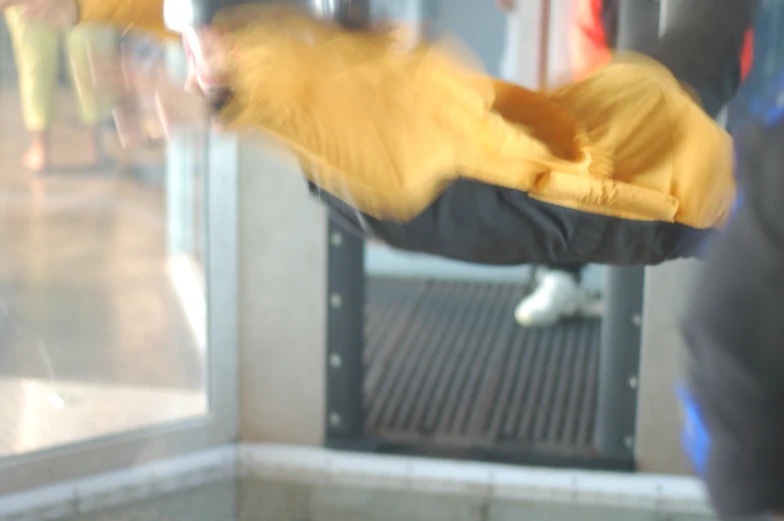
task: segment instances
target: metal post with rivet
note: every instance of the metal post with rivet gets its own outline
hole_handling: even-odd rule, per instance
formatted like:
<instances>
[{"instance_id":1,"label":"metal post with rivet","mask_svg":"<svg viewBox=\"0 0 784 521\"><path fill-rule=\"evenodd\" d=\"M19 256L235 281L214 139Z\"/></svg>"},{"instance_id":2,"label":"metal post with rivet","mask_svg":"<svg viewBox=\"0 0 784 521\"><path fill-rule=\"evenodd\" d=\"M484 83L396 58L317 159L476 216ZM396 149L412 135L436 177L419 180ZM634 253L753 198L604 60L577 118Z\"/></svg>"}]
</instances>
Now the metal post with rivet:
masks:
<instances>
[{"instance_id":1,"label":"metal post with rivet","mask_svg":"<svg viewBox=\"0 0 784 521\"><path fill-rule=\"evenodd\" d=\"M365 277L364 270L364 240L345 230L339 223L330 219L328 227L329 239L328 243L327 298L327 413L326 438L328 445L335 447L346 447L362 438L364 418L363 397L364 366L363 362L364 338Z\"/></svg>"},{"instance_id":2,"label":"metal post with rivet","mask_svg":"<svg viewBox=\"0 0 784 521\"><path fill-rule=\"evenodd\" d=\"M594 428L594 443L599 453L627 458L633 463L636 428L639 365L640 360L643 292L645 267L609 267L607 271L604 297L605 301L605 312L602 325L597 396L597 407ZM658 40L659 2L652 0L622 0L619 4L617 45L619 49L642 51L651 47Z\"/></svg>"},{"instance_id":3,"label":"metal post with rivet","mask_svg":"<svg viewBox=\"0 0 784 521\"><path fill-rule=\"evenodd\" d=\"M621 454L633 458L633 446L627 442L635 436L641 336L641 314L644 280L644 268L640 267L608 269L605 287L605 313L602 324L595 429L595 443L598 450L605 455Z\"/></svg>"},{"instance_id":4,"label":"metal post with rivet","mask_svg":"<svg viewBox=\"0 0 784 521\"><path fill-rule=\"evenodd\" d=\"M327 406L326 445L335 448L350 448L362 441L364 422L364 401L363 397L364 367L363 357L364 347L365 274L364 255L364 239L347 230L334 219L330 219L328 225L327 316ZM322 16L333 18L344 26L353 29L360 29L370 24L370 0L315 0L321 7Z\"/></svg>"}]
</instances>

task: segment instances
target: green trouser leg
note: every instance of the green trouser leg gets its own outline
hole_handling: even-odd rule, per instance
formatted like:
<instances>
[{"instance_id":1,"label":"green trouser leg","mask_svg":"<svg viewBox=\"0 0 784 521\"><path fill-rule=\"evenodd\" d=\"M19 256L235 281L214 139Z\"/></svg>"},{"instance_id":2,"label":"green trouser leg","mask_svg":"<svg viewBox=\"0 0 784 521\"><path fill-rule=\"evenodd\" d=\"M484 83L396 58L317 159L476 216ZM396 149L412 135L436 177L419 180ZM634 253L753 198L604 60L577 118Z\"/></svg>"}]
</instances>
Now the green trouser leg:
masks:
<instances>
[{"instance_id":1,"label":"green trouser leg","mask_svg":"<svg viewBox=\"0 0 784 521\"><path fill-rule=\"evenodd\" d=\"M12 42L17 65L22 112L26 129L31 132L39 132L48 129L51 125L55 110L55 95L57 83L58 31L44 24L24 19L20 7L6 9L6 18Z\"/></svg>"}]
</instances>

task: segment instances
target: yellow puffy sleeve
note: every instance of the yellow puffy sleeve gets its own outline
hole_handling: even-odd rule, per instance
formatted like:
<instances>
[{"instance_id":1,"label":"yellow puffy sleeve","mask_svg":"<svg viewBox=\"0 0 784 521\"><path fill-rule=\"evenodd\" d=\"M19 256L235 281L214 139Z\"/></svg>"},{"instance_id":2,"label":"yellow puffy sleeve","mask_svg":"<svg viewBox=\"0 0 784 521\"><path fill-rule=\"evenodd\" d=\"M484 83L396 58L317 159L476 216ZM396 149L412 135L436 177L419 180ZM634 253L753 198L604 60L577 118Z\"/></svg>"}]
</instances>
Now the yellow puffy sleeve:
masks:
<instances>
[{"instance_id":1,"label":"yellow puffy sleeve","mask_svg":"<svg viewBox=\"0 0 784 521\"><path fill-rule=\"evenodd\" d=\"M445 45L423 45L413 49L401 47L393 34L347 31L333 24L320 22L300 11L274 6L257 6L221 12L215 22L227 29L236 45L232 78L233 99L224 110L222 122L231 130L257 129L278 139L298 156L305 169L304 174L321 188L373 217L406 221L417 215L459 176L478 178L501 185L530 189L542 163L553 155L522 128L515 128L492 110L496 95L492 79L481 73L465 52Z\"/></svg>"}]
</instances>

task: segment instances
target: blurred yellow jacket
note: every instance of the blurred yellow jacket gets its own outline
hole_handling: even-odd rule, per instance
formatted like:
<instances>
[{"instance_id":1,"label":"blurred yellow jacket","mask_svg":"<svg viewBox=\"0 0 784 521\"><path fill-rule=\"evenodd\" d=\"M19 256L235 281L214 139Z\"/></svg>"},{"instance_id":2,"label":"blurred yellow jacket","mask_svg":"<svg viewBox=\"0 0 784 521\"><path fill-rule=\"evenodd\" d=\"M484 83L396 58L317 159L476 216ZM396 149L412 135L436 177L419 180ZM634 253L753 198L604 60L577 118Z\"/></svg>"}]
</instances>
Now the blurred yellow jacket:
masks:
<instances>
[{"instance_id":1,"label":"blurred yellow jacket","mask_svg":"<svg viewBox=\"0 0 784 521\"><path fill-rule=\"evenodd\" d=\"M407 222L421 213L452 183L462 178L525 192L535 200L579 211L630 220L678 223L695 228L718 227L725 220L735 195L731 140L663 65L636 53L621 55L586 79L544 94L496 80L478 71L464 53L444 44L426 44L403 52L387 34L352 32L285 7L245 6L220 13L215 23L227 29L236 46L231 86L234 95L222 112L222 122L231 129L257 129L279 138L299 156L307 177L323 190L374 218ZM79 0L81 20L141 29L165 36L161 0Z\"/></svg>"}]
</instances>

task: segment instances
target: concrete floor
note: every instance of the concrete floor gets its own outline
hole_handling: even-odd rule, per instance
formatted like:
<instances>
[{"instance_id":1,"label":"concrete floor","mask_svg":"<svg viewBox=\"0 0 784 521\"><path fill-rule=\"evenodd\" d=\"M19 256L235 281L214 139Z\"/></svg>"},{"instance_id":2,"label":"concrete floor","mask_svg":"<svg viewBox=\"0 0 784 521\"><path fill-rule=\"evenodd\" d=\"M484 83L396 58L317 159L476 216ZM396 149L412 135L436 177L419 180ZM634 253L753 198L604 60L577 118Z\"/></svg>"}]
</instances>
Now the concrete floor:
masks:
<instances>
[{"instance_id":1,"label":"concrete floor","mask_svg":"<svg viewBox=\"0 0 784 521\"><path fill-rule=\"evenodd\" d=\"M162 154L136 154L132 166L147 176L134 176L132 170L110 167L98 172L86 172L81 151L87 136L75 123L75 107L69 92L60 92L60 119L53 133L53 160L58 168L46 175L33 175L22 168L19 160L27 145L16 90L6 87L0 93L0 407L0 456L20 453L203 413L206 407L204 353L191 329L172 279L166 244L166 220ZM110 153L117 157L118 149L109 145Z\"/></svg>"}]
</instances>

